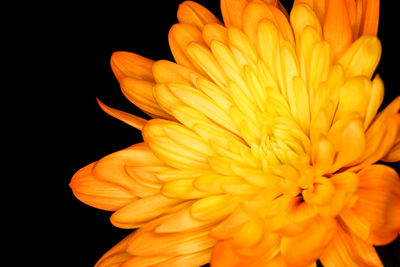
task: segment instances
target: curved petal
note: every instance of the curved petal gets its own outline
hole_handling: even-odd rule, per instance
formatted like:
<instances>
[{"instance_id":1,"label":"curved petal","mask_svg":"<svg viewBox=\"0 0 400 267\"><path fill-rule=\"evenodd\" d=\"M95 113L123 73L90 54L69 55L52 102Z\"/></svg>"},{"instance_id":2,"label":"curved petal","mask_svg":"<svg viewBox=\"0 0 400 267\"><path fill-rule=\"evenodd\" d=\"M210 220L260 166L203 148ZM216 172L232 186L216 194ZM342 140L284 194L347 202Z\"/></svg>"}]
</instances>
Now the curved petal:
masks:
<instances>
[{"instance_id":1,"label":"curved petal","mask_svg":"<svg viewBox=\"0 0 400 267\"><path fill-rule=\"evenodd\" d=\"M400 181L399 176L396 171L389 167L384 165L372 165L365 168L358 173L359 179L360 195L358 201L354 204L353 209L359 214L371 223L369 236L367 240L377 245L381 245L386 244L394 240L397 236L400 230Z\"/></svg>"},{"instance_id":2,"label":"curved petal","mask_svg":"<svg viewBox=\"0 0 400 267\"><path fill-rule=\"evenodd\" d=\"M137 79L140 79L152 82L154 81L153 76L151 71L154 61L150 59L141 56L134 53L122 51L117 51L112 54L110 62L112 69L114 73L119 82L123 77L129 77Z\"/></svg>"},{"instance_id":3,"label":"curved petal","mask_svg":"<svg viewBox=\"0 0 400 267\"><path fill-rule=\"evenodd\" d=\"M362 240L356 236L351 234L346 227L342 225L337 227L337 231L329 245L325 250L320 258L323 265L327 267L346 266L370 266L383 267L383 266L376 252L374 247L370 244Z\"/></svg>"},{"instance_id":4,"label":"curved petal","mask_svg":"<svg viewBox=\"0 0 400 267\"><path fill-rule=\"evenodd\" d=\"M224 23L227 27L232 26L241 27L243 22L242 20L244 8L248 4L249 0L221 0L221 12L223 17Z\"/></svg>"},{"instance_id":5,"label":"curved petal","mask_svg":"<svg viewBox=\"0 0 400 267\"><path fill-rule=\"evenodd\" d=\"M325 248L333 237L336 231L336 224L333 219L319 217L314 220L313 224L309 225L302 233L292 237L283 237L281 241L281 253L286 263L290 266L306 266L315 262L323 252Z\"/></svg>"},{"instance_id":6,"label":"curved petal","mask_svg":"<svg viewBox=\"0 0 400 267\"><path fill-rule=\"evenodd\" d=\"M197 3L192 1L185 1L179 5L177 16L179 22L188 24L192 25L196 27L200 30L204 27L205 24L210 23L221 23L216 16L211 13L208 9Z\"/></svg>"},{"instance_id":7,"label":"curved petal","mask_svg":"<svg viewBox=\"0 0 400 267\"><path fill-rule=\"evenodd\" d=\"M93 174L93 169L97 163L95 162L84 167L77 172L73 176L69 185L70 186L75 197L86 204L103 210L114 211L119 209L135 200L136 196L119 185L97 179Z\"/></svg>"}]
</instances>

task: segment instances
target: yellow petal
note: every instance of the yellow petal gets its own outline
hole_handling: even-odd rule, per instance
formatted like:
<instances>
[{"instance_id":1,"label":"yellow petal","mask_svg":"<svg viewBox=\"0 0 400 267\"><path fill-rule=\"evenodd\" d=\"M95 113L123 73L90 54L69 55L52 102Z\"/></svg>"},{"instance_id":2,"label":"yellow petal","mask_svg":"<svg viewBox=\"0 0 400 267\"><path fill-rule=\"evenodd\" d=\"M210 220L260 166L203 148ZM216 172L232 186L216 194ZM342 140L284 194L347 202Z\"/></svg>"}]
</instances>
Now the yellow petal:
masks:
<instances>
[{"instance_id":1,"label":"yellow petal","mask_svg":"<svg viewBox=\"0 0 400 267\"><path fill-rule=\"evenodd\" d=\"M197 199L202 198L210 194L197 190L193 185L193 180L191 179L179 179L181 180L176 180L165 183L162 188L161 191L162 194L168 197L185 200L192 199Z\"/></svg>"},{"instance_id":2,"label":"yellow petal","mask_svg":"<svg viewBox=\"0 0 400 267\"><path fill-rule=\"evenodd\" d=\"M384 87L383 82L379 75L376 75L372 82L372 86L370 87L369 98L368 106L366 112L364 123L364 130L366 130L375 116L379 108L382 103L384 96Z\"/></svg>"},{"instance_id":3,"label":"yellow petal","mask_svg":"<svg viewBox=\"0 0 400 267\"><path fill-rule=\"evenodd\" d=\"M239 208L238 208L234 211L225 219L214 227L213 228L210 233L211 236L217 239L222 240L229 239L233 237L238 229L251 218L251 215L243 210L240 206Z\"/></svg>"},{"instance_id":4,"label":"yellow petal","mask_svg":"<svg viewBox=\"0 0 400 267\"><path fill-rule=\"evenodd\" d=\"M183 66L170 61L164 60L159 60L154 63L152 69L155 81L160 84L164 84L172 82L184 84L191 86L193 86L193 81L201 76L193 70Z\"/></svg>"},{"instance_id":5,"label":"yellow petal","mask_svg":"<svg viewBox=\"0 0 400 267\"><path fill-rule=\"evenodd\" d=\"M339 59L338 61L343 67L345 71L347 77L350 77L360 75L366 76L368 79L371 78L379 62L381 55L381 44L379 40L376 36L367 35L361 37L353 43L351 45Z\"/></svg>"},{"instance_id":6,"label":"yellow petal","mask_svg":"<svg viewBox=\"0 0 400 267\"><path fill-rule=\"evenodd\" d=\"M317 176L323 175L324 174L328 171L334 160L335 156L335 148L334 144L330 142L327 138L322 135L313 143L312 152L312 162L314 171Z\"/></svg>"},{"instance_id":7,"label":"yellow petal","mask_svg":"<svg viewBox=\"0 0 400 267\"><path fill-rule=\"evenodd\" d=\"M119 81L125 77L130 77L136 79L140 79L152 82L153 81L153 76L151 71L154 61L133 53L121 51L117 51L119 52L114 52L111 58L111 66L115 76Z\"/></svg>"},{"instance_id":8,"label":"yellow petal","mask_svg":"<svg viewBox=\"0 0 400 267\"><path fill-rule=\"evenodd\" d=\"M262 238L264 231L262 224L262 223L259 218L253 218L242 225L238 231L237 230L232 241L233 246L238 247L251 247L257 243Z\"/></svg>"},{"instance_id":9,"label":"yellow petal","mask_svg":"<svg viewBox=\"0 0 400 267\"><path fill-rule=\"evenodd\" d=\"M214 220L218 218L222 218L230 213L237 207L238 203L238 199L227 194L223 194L221 195L216 195L207 197L199 200L194 203L191 208L191 215L195 218L201 220Z\"/></svg>"},{"instance_id":10,"label":"yellow petal","mask_svg":"<svg viewBox=\"0 0 400 267\"><path fill-rule=\"evenodd\" d=\"M178 11L177 14L178 20L179 22L189 24L195 26L200 30L204 27L205 24L210 23L220 23L220 21L207 9L201 5L195 2L191 1L184 1L183 3L179 5Z\"/></svg>"}]
</instances>

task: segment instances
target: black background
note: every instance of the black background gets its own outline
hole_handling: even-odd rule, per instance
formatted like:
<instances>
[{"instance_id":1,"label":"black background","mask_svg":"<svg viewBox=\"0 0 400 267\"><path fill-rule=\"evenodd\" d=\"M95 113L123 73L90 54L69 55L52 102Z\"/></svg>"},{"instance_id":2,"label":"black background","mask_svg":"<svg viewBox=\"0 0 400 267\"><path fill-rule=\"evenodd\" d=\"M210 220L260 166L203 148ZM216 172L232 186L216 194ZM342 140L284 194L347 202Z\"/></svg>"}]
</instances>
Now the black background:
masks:
<instances>
[{"instance_id":1,"label":"black background","mask_svg":"<svg viewBox=\"0 0 400 267\"><path fill-rule=\"evenodd\" d=\"M146 115L124 98L109 66L110 55L115 51L131 51L152 59L172 59L168 44L168 32L170 27L177 22L176 13L180 1L132 1L128 4L116 1L98 1L92 5L73 3L45 6L41 12L34 15L36 20L43 16L42 22L30 28L33 32L45 29L42 43L33 37L28 40L39 45L32 60L43 64L37 65L40 81L38 88L32 96L37 98L27 113L24 130L29 136L38 136L28 143L33 146L27 153L33 163L29 168L30 176L23 179L35 181L29 190L39 202L28 202L28 210L32 212L21 222L20 233L34 233L31 237L23 237L17 240L18 245L24 244L22 251L40 251L28 257L29 261L51 266L92 266L109 249L131 231L113 227L109 221L110 212L103 211L87 206L75 199L68 186L71 177L80 168L109 154L141 141L141 136L139 131L105 114L98 106L95 98L97 97L109 106L148 118ZM399 24L397 11L393 1L386 0L381 6L381 15L379 35L383 45L383 52L381 61L377 71L382 77L385 83L386 91L384 106L399 94L399 70L398 63L399 56L397 36ZM386 266L395 266L394 261L400 251L399 242L378 249ZM220 18L219 1L198 1ZM284 1L285 6L290 10L291 1ZM42 240L46 241L45 245L39 245ZM26 100L30 102L30 93ZM44 152L44 156L40 156L39 152ZM35 115L29 117L29 112ZM20 168L26 168L21 163Z\"/></svg>"}]
</instances>

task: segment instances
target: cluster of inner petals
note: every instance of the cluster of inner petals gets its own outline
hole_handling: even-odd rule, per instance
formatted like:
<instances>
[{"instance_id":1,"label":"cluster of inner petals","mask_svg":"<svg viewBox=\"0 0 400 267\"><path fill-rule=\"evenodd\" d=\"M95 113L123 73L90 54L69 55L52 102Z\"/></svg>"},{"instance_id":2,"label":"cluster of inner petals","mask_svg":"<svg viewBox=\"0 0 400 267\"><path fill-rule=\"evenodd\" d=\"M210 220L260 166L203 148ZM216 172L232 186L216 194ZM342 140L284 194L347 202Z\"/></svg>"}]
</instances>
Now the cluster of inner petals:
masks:
<instances>
[{"instance_id":1,"label":"cluster of inner petals","mask_svg":"<svg viewBox=\"0 0 400 267\"><path fill-rule=\"evenodd\" d=\"M125 96L154 119L148 121L100 104L105 111L142 131L144 142L110 155L80 170L70 183L75 195L89 205L115 212L110 221L120 228L139 228L99 260L98 267L117 262L129 266L199 266L211 261L212 266L310 266L320 259L326 266L381 266L372 244L379 245L392 241L400 230L400 211L400 182L397 173L388 167L373 164L379 160L395 161L399 159L399 97L377 115L385 91L379 75L372 77L380 59L381 45L376 36L377 20L372 9L377 1L296 1L289 15L278 1L226 1L221 2L225 26L205 8L193 2L183 2L178 11L179 23L170 28L169 41L176 63L163 60L155 62L132 53L118 52L113 55L111 65Z\"/></svg>"}]
</instances>

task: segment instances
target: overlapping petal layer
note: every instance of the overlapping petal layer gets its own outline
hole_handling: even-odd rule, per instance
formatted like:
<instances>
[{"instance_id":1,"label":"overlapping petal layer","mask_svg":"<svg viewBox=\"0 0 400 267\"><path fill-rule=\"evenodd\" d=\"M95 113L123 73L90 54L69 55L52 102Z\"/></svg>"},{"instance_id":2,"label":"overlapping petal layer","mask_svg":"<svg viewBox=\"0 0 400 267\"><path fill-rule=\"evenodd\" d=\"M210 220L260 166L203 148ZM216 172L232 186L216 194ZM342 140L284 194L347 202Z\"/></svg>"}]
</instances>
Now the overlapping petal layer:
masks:
<instances>
[{"instance_id":1,"label":"overlapping petal layer","mask_svg":"<svg viewBox=\"0 0 400 267\"><path fill-rule=\"evenodd\" d=\"M375 163L381 160L394 162L399 160L400 96L377 114L383 99L384 87L381 78L374 74L381 55L381 45L377 37L379 0L297 0L289 15L278 0L257 0L247 1L222 0L221 5L224 24L198 3L186 1L178 8L178 22L170 29L169 42L176 63L162 60L156 62L128 52L115 52L111 60L111 66L127 98L155 119L148 121L98 103L107 113L142 131L144 142L114 153L78 171L69 184L77 198L94 207L115 211L110 222L121 228L138 229L100 259L97 266L199 266L208 262L213 266L314 266L319 258L325 266L382 266L373 246L387 244L396 238L400 230L400 184L399 175L391 168Z\"/></svg>"}]
</instances>

